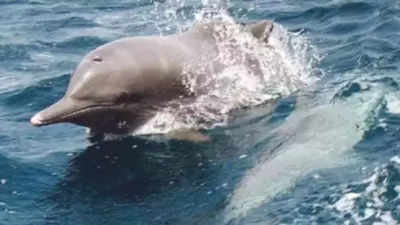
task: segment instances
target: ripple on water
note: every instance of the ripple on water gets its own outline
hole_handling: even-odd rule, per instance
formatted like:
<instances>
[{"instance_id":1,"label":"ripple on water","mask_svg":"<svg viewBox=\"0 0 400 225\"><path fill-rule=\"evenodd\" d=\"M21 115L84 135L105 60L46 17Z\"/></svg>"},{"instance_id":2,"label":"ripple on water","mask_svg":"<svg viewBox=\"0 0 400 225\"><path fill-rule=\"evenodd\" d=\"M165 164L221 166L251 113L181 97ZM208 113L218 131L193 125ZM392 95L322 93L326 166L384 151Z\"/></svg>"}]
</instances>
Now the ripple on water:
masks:
<instances>
[{"instance_id":1,"label":"ripple on water","mask_svg":"<svg viewBox=\"0 0 400 225\"><path fill-rule=\"evenodd\" d=\"M85 17L73 16L68 16L70 17L53 20L44 20L38 23L37 25L46 29L46 31L50 32L55 31L60 29L77 28L77 29L81 28L97 26L99 25L92 21L94 20L83 18Z\"/></svg>"},{"instance_id":2,"label":"ripple on water","mask_svg":"<svg viewBox=\"0 0 400 225\"><path fill-rule=\"evenodd\" d=\"M31 45L25 45L21 44L17 45L13 44L9 45L10 44L6 45L0 45L0 63L6 61L25 60L29 60L31 59L30 55L30 51L36 47L37 46Z\"/></svg>"},{"instance_id":3,"label":"ripple on water","mask_svg":"<svg viewBox=\"0 0 400 225\"><path fill-rule=\"evenodd\" d=\"M387 39L388 36L392 34L398 34L398 32L400 29L400 19L396 18L392 18L382 23L373 31L376 36L382 38Z\"/></svg>"},{"instance_id":4,"label":"ripple on water","mask_svg":"<svg viewBox=\"0 0 400 225\"><path fill-rule=\"evenodd\" d=\"M43 80L34 85L29 86L21 90L17 90L0 94L1 104L3 107L12 108L22 108L28 105L32 106L31 110L33 111L38 110L52 103L61 97L64 93L67 85L70 78L70 74L66 74L59 77Z\"/></svg>"}]
</instances>

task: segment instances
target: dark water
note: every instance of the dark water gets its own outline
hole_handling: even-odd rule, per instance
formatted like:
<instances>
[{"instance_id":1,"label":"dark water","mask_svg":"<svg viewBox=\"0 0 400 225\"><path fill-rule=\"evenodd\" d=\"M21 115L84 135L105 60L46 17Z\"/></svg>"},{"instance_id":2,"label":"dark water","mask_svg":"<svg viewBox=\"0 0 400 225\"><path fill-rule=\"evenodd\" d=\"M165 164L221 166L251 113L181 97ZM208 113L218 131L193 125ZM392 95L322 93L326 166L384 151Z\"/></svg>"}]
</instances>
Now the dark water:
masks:
<instances>
[{"instance_id":1,"label":"dark water","mask_svg":"<svg viewBox=\"0 0 400 225\"><path fill-rule=\"evenodd\" d=\"M124 36L157 34L174 32L179 26L167 29L172 21L179 25L191 20L194 12L202 6L200 1L157 1L9 0L0 0L0 224L14 225L39 224L257 224L400 224L400 160L399 156L400 104L399 84L400 42L400 2L387 0L375 1L303 1L285 0L231 1L224 5L237 21L268 19L275 20L291 31L306 35L324 58L317 67L326 73L308 96L308 109L302 109L302 102L294 97L283 98L272 115L264 113L262 109L256 109L233 125L205 132L213 139L210 143L198 144L169 140L162 137L157 141L135 137L112 141L94 143L87 140L85 129L70 125L59 125L43 128L30 127L29 119L33 114L62 96L74 67L88 51L104 43ZM246 197L236 193L247 193L262 200L248 208L240 202ZM272 180L274 168L282 179ZM165 15L166 11L178 16L173 18Z\"/></svg>"}]
</instances>

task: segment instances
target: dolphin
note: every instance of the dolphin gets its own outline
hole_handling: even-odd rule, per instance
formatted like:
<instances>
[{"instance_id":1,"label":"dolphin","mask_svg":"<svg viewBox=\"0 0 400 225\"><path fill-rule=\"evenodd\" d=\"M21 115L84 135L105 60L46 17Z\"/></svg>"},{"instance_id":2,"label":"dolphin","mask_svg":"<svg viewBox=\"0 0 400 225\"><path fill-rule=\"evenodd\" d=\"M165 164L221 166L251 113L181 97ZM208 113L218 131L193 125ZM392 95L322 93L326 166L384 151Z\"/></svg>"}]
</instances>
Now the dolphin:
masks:
<instances>
[{"instance_id":1,"label":"dolphin","mask_svg":"<svg viewBox=\"0 0 400 225\"><path fill-rule=\"evenodd\" d=\"M210 22L197 24L187 32L166 36L156 36L128 37L113 41L97 48L86 55L73 73L65 95L59 101L34 115L30 121L33 126L41 126L66 122L90 128L93 133L111 133L120 134L132 132L154 116L154 114L174 100L195 98L196 94L189 90L185 83L184 71L188 64L194 69L204 68L203 76L218 71L223 67L223 63L213 59L205 67L196 62L218 58L218 51L215 32L217 26L224 26L223 22ZM268 42L268 37L273 28L273 22L265 20L242 27L244 32L248 32L261 41Z\"/></svg>"}]
</instances>

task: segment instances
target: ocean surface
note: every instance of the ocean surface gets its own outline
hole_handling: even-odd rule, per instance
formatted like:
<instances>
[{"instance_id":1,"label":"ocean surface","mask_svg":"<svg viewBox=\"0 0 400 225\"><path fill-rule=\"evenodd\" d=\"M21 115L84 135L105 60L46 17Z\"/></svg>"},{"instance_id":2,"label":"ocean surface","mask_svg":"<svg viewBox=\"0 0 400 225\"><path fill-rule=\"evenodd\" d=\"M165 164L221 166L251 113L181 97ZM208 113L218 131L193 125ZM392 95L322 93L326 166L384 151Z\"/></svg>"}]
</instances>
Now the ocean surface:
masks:
<instances>
[{"instance_id":1,"label":"ocean surface","mask_svg":"<svg viewBox=\"0 0 400 225\"><path fill-rule=\"evenodd\" d=\"M384 225L400 224L400 1L346 0L240 0L222 1L166 0L0 0L0 225L88 225L93 224L128 225L259 224ZM278 71L295 72L299 79L314 77L314 81L292 91L282 92L272 113L264 106L248 107L231 122L201 130L212 141L201 143L171 139L162 135L136 136L97 141L89 140L85 128L67 124L62 124L38 128L30 125L29 120L35 113L62 97L72 72L83 57L91 50L107 42L126 36L165 35L186 30L196 21L222 14L241 24L266 19L280 23L296 41L288 45L291 49L276 67ZM242 83L241 90L253 97L251 83ZM233 101L241 93L227 92L226 102ZM282 74L274 73L270 81L280 81ZM279 90L285 90L285 83L275 82Z\"/></svg>"}]
</instances>

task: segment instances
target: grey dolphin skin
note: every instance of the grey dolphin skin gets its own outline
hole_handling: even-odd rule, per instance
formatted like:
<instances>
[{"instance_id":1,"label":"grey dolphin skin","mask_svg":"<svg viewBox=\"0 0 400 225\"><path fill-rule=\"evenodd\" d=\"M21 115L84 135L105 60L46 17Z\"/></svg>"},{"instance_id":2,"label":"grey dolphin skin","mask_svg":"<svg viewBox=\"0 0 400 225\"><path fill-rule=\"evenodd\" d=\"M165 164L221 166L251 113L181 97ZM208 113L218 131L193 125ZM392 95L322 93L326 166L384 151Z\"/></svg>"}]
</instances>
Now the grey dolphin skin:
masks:
<instances>
[{"instance_id":1,"label":"grey dolphin skin","mask_svg":"<svg viewBox=\"0 0 400 225\"><path fill-rule=\"evenodd\" d=\"M38 113L31 118L31 124L35 126L42 126L57 123L67 122L87 127L95 132L106 133L125 133L133 131L147 121L171 100L196 97L186 87L183 80L183 70L185 65L192 64L201 59L210 59L218 54L213 28L218 22L213 23L199 24L186 32L174 35L164 36L128 37L114 41L99 47L89 53L78 66L72 76L66 93L59 101ZM273 23L269 21L262 21L255 24L244 26L244 30L250 32L257 38L267 42L269 34L273 28ZM212 61L212 68L215 72L216 63Z\"/></svg>"}]
</instances>

